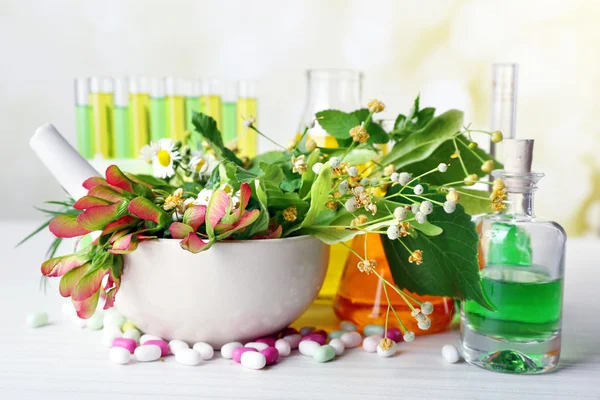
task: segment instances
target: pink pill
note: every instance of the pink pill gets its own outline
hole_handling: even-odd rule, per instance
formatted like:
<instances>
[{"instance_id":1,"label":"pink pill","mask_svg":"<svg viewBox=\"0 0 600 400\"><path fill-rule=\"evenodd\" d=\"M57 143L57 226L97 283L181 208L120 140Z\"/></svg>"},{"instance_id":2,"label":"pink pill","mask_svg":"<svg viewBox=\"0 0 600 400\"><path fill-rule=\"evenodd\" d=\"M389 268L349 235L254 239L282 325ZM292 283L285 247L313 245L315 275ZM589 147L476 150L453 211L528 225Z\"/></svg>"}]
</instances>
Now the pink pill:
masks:
<instances>
[{"instance_id":1,"label":"pink pill","mask_svg":"<svg viewBox=\"0 0 600 400\"><path fill-rule=\"evenodd\" d=\"M295 328L287 327L286 329L285 327L281 333L281 337L289 336L291 335L298 334L298 332Z\"/></svg>"},{"instance_id":2,"label":"pink pill","mask_svg":"<svg viewBox=\"0 0 600 400\"><path fill-rule=\"evenodd\" d=\"M264 355L266 359L266 364L269 365L273 364L277 361L279 357L279 353L277 349L273 347L269 347L266 349L259 352Z\"/></svg>"},{"instance_id":3,"label":"pink pill","mask_svg":"<svg viewBox=\"0 0 600 400\"><path fill-rule=\"evenodd\" d=\"M164 357L170 354L170 349L168 343L162 340L149 340L144 343L144 345L155 345L161 348L161 357Z\"/></svg>"},{"instance_id":4,"label":"pink pill","mask_svg":"<svg viewBox=\"0 0 600 400\"><path fill-rule=\"evenodd\" d=\"M303 341L310 340L318 343L321 345L325 345L326 343L326 338L323 336L319 334L311 334L304 336L301 341Z\"/></svg>"},{"instance_id":5,"label":"pink pill","mask_svg":"<svg viewBox=\"0 0 600 400\"><path fill-rule=\"evenodd\" d=\"M112 343L112 347L119 347L124 348L127 350L132 354L133 354L137 346L137 344L135 340L127 338L115 338Z\"/></svg>"},{"instance_id":6,"label":"pink pill","mask_svg":"<svg viewBox=\"0 0 600 400\"><path fill-rule=\"evenodd\" d=\"M328 333L324 330L316 330L312 332L311 331L310 335L320 335L324 337L326 339L328 337Z\"/></svg>"},{"instance_id":7,"label":"pink pill","mask_svg":"<svg viewBox=\"0 0 600 400\"><path fill-rule=\"evenodd\" d=\"M395 342L399 342L402 341L402 335L403 337L401 330L397 328L389 328L387 332L387 335L389 339Z\"/></svg>"},{"instance_id":8,"label":"pink pill","mask_svg":"<svg viewBox=\"0 0 600 400\"><path fill-rule=\"evenodd\" d=\"M238 347L233 350L232 355L233 360L238 363L241 363L241 357L243 353L248 352L258 352L255 348L247 347Z\"/></svg>"},{"instance_id":9,"label":"pink pill","mask_svg":"<svg viewBox=\"0 0 600 400\"><path fill-rule=\"evenodd\" d=\"M270 347L274 347L276 340L275 338L271 337L263 337L256 339L255 342L264 343L268 345Z\"/></svg>"},{"instance_id":10,"label":"pink pill","mask_svg":"<svg viewBox=\"0 0 600 400\"><path fill-rule=\"evenodd\" d=\"M288 342L290 345L291 349L297 349L302 337L300 334L294 334L292 335L288 335L283 337L284 340L288 341Z\"/></svg>"}]
</instances>

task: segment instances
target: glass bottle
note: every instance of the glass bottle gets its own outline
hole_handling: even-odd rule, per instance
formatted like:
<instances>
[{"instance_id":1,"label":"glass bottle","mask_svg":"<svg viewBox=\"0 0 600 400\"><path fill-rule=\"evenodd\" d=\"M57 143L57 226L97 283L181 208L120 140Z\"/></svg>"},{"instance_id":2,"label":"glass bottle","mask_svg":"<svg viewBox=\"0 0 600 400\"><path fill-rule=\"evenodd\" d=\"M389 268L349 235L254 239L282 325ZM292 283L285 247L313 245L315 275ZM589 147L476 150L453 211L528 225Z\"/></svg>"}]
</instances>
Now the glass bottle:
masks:
<instances>
[{"instance_id":1,"label":"glass bottle","mask_svg":"<svg viewBox=\"0 0 600 400\"><path fill-rule=\"evenodd\" d=\"M362 84L363 74L358 71L343 69L313 69L306 72L307 82L307 98L305 108L301 118L298 130L297 140L302 140L302 133L306 127L310 125L315 118L317 112L329 109L335 109L348 112L361 108ZM329 264L326 277L318 297L318 301L330 304L337 292L340 280L349 251L343 244L331 245ZM309 129L304 140L309 138L315 141L319 147L334 148L338 146L336 139L330 135L319 125L317 120L313 128Z\"/></svg>"},{"instance_id":2,"label":"glass bottle","mask_svg":"<svg viewBox=\"0 0 600 400\"><path fill-rule=\"evenodd\" d=\"M256 86L254 82L250 81L240 81L238 84L238 96L236 106L236 111L238 116L236 130L238 151L240 156L251 158L257 156L258 138L257 133L253 130L247 128L243 122L249 118L254 118L254 125L258 127L257 103Z\"/></svg>"},{"instance_id":3,"label":"glass bottle","mask_svg":"<svg viewBox=\"0 0 600 400\"><path fill-rule=\"evenodd\" d=\"M363 327L368 324L384 325L387 306L387 302L381 282L375 275L366 275L358 270L357 264L360 260L355 254L350 253L347 259L337 294L334 303L334 312L341 320L350 320L358 326ZM412 296L422 302L429 301L434 305L434 312L429 316L431 320L431 328L425 332L417 327L417 321L411 315L411 310L397 293L388 289L388 293L391 302L405 326L416 334L421 335L439 332L447 329L452 321L454 310L454 301L449 298L434 296L421 296L408 292ZM387 280L393 282L389 265L379 234L366 234L368 258L376 260L378 266L376 271ZM352 240L352 249L364 257L364 245L365 235L359 235ZM388 322L389 327L398 327L396 319L391 316Z\"/></svg>"},{"instance_id":4,"label":"glass bottle","mask_svg":"<svg viewBox=\"0 0 600 400\"><path fill-rule=\"evenodd\" d=\"M564 230L557 223L543 220L535 216L533 206L533 195L543 174L532 172L530 168L533 140L505 140L505 170L494 170L493 177L504 180L506 196L503 209L497 214L482 216L477 225L480 233L479 256L483 291L495 311L487 310L471 300L463 304L461 314L461 339L464 356L467 362L494 371L526 374L547 372L555 368L560 356L561 317L566 237Z\"/></svg>"}]
</instances>

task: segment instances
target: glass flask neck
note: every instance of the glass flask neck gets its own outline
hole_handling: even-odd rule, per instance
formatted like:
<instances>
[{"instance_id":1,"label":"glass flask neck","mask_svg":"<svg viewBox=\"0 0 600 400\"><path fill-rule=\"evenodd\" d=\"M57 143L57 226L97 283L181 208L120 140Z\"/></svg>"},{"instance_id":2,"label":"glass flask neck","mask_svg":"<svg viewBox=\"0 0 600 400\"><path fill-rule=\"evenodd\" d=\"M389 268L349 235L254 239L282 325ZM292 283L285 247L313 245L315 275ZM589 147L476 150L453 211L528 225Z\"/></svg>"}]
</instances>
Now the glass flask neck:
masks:
<instances>
[{"instance_id":1,"label":"glass flask neck","mask_svg":"<svg viewBox=\"0 0 600 400\"><path fill-rule=\"evenodd\" d=\"M361 102L362 84L362 75L359 71L338 69L315 69L307 71L307 106L315 111L319 111L327 109L337 109L343 111L352 111L360 107Z\"/></svg>"},{"instance_id":2,"label":"glass flask neck","mask_svg":"<svg viewBox=\"0 0 600 400\"><path fill-rule=\"evenodd\" d=\"M509 173L502 170L495 170L492 174L495 179L503 179L505 187L506 197L505 203L506 207L502 212L503 215L513 218L524 217L535 218L534 209L534 193L537 189L537 182L545 175L541 173L530 172L526 173Z\"/></svg>"}]
</instances>

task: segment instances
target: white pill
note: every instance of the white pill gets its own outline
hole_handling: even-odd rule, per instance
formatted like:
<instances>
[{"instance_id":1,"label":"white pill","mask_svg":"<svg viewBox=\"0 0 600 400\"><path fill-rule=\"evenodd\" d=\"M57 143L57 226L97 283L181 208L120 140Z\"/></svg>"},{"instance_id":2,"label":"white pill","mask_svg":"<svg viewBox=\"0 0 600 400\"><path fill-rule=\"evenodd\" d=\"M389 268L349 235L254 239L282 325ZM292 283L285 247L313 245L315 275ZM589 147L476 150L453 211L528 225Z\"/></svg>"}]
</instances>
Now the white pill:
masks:
<instances>
[{"instance_id":1,"label":"white pill","mask_svg":"<svg viewBox=\"0 0 600 400\"><path fill-rule=\"evenodd\" d=\"M441 351L444 358L448 363L455 363L459 361L460 357L459 353L456 347L450 344L447 344L442 347L442 351Z\"/></svg>"},{"instance_id":2,"label":"white pill","mask_svg":"<svg viewBox=\"0 0 600 400\"><path fill-rule=\"evenodd\" d=\"M75 313L71 318L72 322L77 326L81 328L85 328L87 324L86 320L78 317Z\"/></svg>"},{"instance_id":3,"label":"white pill","mask_svg":"<svg viewBox=\"0 0 600 400\"><path fill-rule=\"evenodd\" d=\"M117 347L112 347L109 351L109 359L114 362L114 363L123 365L129 362L131 356L130 352L126 349L125 348L116 346Z\"/></svg>"},{"instance_id":4,"label":"white pill","mask_svg":"<svg viewBox=\"0 0 600 400\"><path fill-rule=\"evenodd\" d=\"M249 342L244 345L244 347L247 347L254 348L260 352L260 351L264 350L269 347L268 344L260 342Z\"/></svg>"},{"instance_id":5,"label":"white pill","mask_svg":"<svg viewBox=\"0 0 600 400\"><path fill-rule=\"evenodd\" d=\"M149 362L158 360L161 356L161 348L156 345L143 345L136 348L134 352L137 361L144 362Z\"/></svg>"},{"instance_id":6,"label":"white pill","mask_svg":"<svg viewBox=\"0 0 600 400\"><path fill-rule=\"evenodd\" d=\"M181 364L190 366L194 366L199 365L202 361L202 357L200 353L192 349L188 348L179 348L175 356L176 361Z\"/></svg>"},{"instance_id":7,"label":"white pill","mask_svg":"<svg viewBox=\"0 0 600 400\"><path fill-rule=\"evenodd\" d=\"M48 314L45 312L35 312L33 313L29 313L27 316L26 321L26 325L31 328L36 328L44 326L48 324Z\"/></svg>"},{"instance_id":8,"label":"white pill","mask_svg":"<svg viewBox=\"0 0 600 400\"><path fill-rule=\"evenodd\" d=\"M298 348L301 354L312 357L314 353L321 345L317 342L310 340L303 340L305 341L301 341Z\"/></svg>"},{"instance_id":9,"label":"white pill","mask_svg":"<svg viewBox=\"0 0 600 400\"><path fill-rule=\"evenodd\" d=\"M112 325L104 326L102 344L107 347L112 347L112 344L115 338L119 338L123 335L121 331L118 327Z\"/></svg>"},{"instance_id":10,"label":"white pill","mask_svg":"<svg viewBox=\"0 0 600 400\"><path fill-rule=\"evenodd\" d=\"M73 302L67 302L62 304L61 310L63 315L70 317L75 314L76 314L76 311L72 303Z\"/></svg>"},{"instance_id":11,"label":"white pill","mask_svg":"<svg viewBox=\"0 0 600 400\"><path fill-rule=\"evenodd\" d=\"M315 330L315 327L308 326L310 327L304 327L300 329L299 333L301 336L305 336L309 334L310 333Z\"/></svg>"},{"instance_id":12,"label":"white pill","mask_svg":"<svg viewBox=\"0 0 600 400\"><path fill-rule=\"evenodd\" d=\"M188 349L189 345L185 342L180 340L175 339L168 342L170 351L172 354L176 355L178 350L184 349Z\"/></svg>"},{"instance_id":13,"label":"white pill","mask_svg":"<svg viewBox=\"0 0 600 400\"><path fill-rule=\"evenodd\" d=\"M209 344L204 342L198 342L193 345L193 349L201 354L203 360L208 360L212 359L214 355L214 351L213 347Z\"/></svg>"},{"instance_id":14,"label":"white pill","mask_svg":"<svg viewBox=\"0 0 600 400\"><path fill-rule=\"evenodd\" d=\"M342 321L340 324L340 328L345 331L356 331L357 329L355 325L355 324L350 321Z\"/></svg>"},{"instance_id":15,"label":"white pill","mask_svg":"<svg viewBox=\"0 0 600 400\"><path fill-rule=\"evenodd\" d=\"M348 332L343 334L340 338L344 344L346 348L354 348L360 345L362 339L361 335L357 332L353 331L354 332Z\"/></svg>"},{"instance_id":16,"label":"white pill","mask_svg":"<svg viewBox=\"0 0 600 400\"><path fill-rule=\"evenodd\" d=\"M278 339L275 343L275 347L278 351L280 356L284 357L289 355L291 352L291 346L289 342L287 340L283 339Z\"/></svg>"},{"instance_id":17,"label":"white pill","mask_svg":"<svg viewBox=\"0 0 600 400\"><path fill-rule=\"evenodd\" d=\"M221 347L221 355L222 357L227 359L231 359L233 355L232 354L234 349L241 347L243 347L243 344L239 342L231 342L226 344Z\"/></svg>"},{"instance_id":18,"label":"white pill","mask_svg":"<svg viewBox=\"0 0 600 400\"><path fill-rule=\"evenodd\" d=\"M163 339L157 336L148 334L145 334L141 336L139 341L141 345L150 340L160 340L162 341Z\"/></svg>"},{"instance_id":19,"label":"white pill","mask_svg":"<svg viewBox=\"0 0 600 400\"><path fill-rule=\"evenodd\" d=\"M291 349L297 349L302 337L300 334L293 334L291 335L286 336L282 339L287 340L290 345Z\"/></svg>"},{"instance_id":20,"label":"white pill","mask_svg":"<svg viewBox=\"0 0 600 400\"><path fill-rule=\"evenodd\" d=\"M339 338L335 338L335 339L330 340L329 345L333 347L335 349L336 355L340 355L344 352L345 348L345 346L344 342L340 339Z\"/></svg>"},{"instance_id":21,"label":"white pill","mask_svg":"<svg viewBox=\"0 0 600 400\"><path fill-rule=\"evenodd\" d=\"M363 329L363 333L365 337L377 335L382 336L384 335L385 329L383 326L375 324L367 324Z\"/></svg>"},{"instance_id":22,"label":"white pill","mask_svg":"<svg viewBox=\"0 0 600 400\"><path fill-rule=\"evenodd\" d=\"M138 329L132 328L133 329L129 329L124 332L123 331L122 337L132 339L139 343L141 337L141 333Z\"/></svg>"},{"instance_id":23,"label":"white pill","mask_svg":"<svg viewBox=\"0 0 600 400\"><path fill-rule=\"evenodd\" d=\"M103 328L103 312L101 311L96 311L91 317L86 320L86 327L91 330L98 330Z\"/></svg>"},{"instance_id":24,"label":"white pill","mask_svg":"<svg viewBox=\"0 0 600 400\"><path fill-rule=\"evenodd\" d=\"M391 357L396 354L397 348L396 343L392 341L391 342L391 347L385 351L378 343L377 347L377 351L376 349L378 355L385 358Z\"/></svg>"},{"instance_id":25,"label":"white pill","mask_svg":"<svg viewBox=\"0 0 600 400\"><path fill-rule=\"evenodd\" d=\"M259 370L265 367L266 363L266 357L262 354L258 352L252 352L246 351L248 352L243 353L241 357L241 364L245 367L249 369Z\"/></svg>"},{"instance_id":26,"label":"white pill","mask_svg":"<svg viewBox=\"0 0 600 400\"><path fill-rule=\"evenodd\" d=\"M374 353L377 351L377 347L378 343L382 338L378 335L367 336L363 341L362 346L364 350L370 353Z\"/></svg>"}]
</instances>

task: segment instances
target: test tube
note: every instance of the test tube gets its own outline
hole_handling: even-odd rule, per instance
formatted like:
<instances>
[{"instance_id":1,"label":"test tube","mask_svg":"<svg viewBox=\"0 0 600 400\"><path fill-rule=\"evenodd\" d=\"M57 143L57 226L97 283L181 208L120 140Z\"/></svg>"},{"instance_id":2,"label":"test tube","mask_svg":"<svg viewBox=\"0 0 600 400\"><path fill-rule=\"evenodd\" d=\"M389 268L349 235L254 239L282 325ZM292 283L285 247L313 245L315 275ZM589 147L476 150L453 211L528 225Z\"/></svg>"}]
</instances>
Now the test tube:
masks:
<instances>
[{"instance_id":1,"label":"test tube","mask_svg":"<svg viewBox=\"0 0 600 400\"><path fill-rule=\"evenodd\" d=\"M181 78L167 77L166 80L166 109L167 131L167 137L169 137L175 141L180 140L185 144L186 120L185 97L185 83Z\"/></svg>"},{"instance_id":2,"label":"test tube","mask_svg":"<svg viewBox=\"0 0 600 400\"><path fill-rule=\"evenodd\" d=\"M93 142L93 138L91 124L91 110L89 104L89 79L80 77L75 79L75 95L76 117L77 145L77 149L82 156L87 159L91 159L94 155Z\"/></svg>"},{"instance_id":3,"label":"test tube","mask_svg":"<svg viewBox=\"0 0 600 400\"><path fill-rule=\"evenodd\" d=\"M508 139L516 137L516 112L517 94L518 72L518 64L510 63L495 63L492 67L493 69L491 109L492 116L491 121L491 131L500 130L503 134L503 138ZM493 156L502 161L502 154L500 154L498 145L491 141L490 151Z\"/></svg>"},{"instance_id":4,"label":"test tube","mask_svg":"<svg viewBox=\"0 0 600 400\"><path fill-rule=\"evenodd\" d=\"M212 117L216 122L218 130L222 128L222 121L221 90L220 83L217 79L211 78L207 78L202 80L201 81L201 85L200 108L203 113Z\"/></svg>"},{"instance_id":5,"label":"test tube","mask_svg":"<svg viewBox=\"0 0 600 400\"><path fill-rule=\"evenodd\" d=\"M234 142L236 139L236 126L237 122L236 107L236 87L235 82L226 81L224 85L224 91L222 107L222 126L221 130L224 143L228 144Z\"/></svg>"},{"instance_id":6,"label":"test tube","mask_svg":"<svg viewBox=\"0 0 600 400\"><path fill-rule=\"evenodd\" d=\"M167 137L166 101L165 96L166 89L165 88L165 82L164 78L153 78L151 82L150 103L150 138L154 141Z\"/></svg>"},{"instance_id":7,"label":"test tube","mask_svg":"<svg viewBox=\"0 0 600 400\"><path fill-rule=\"evenodd\" d=\"M113 84L112 79L105 77L92 77L90 80L90 87L89 102L92 113L92 133L94 144L94 156L100 155L106 159L113 158Z\"/></svg>"},{"instance_id":8,"label":"test tube","mask_svg":"<svg viewBox=\"0 0 600 400\"><path fill-rule=\"evenodd\" d=\"M123 159L132 158L132 140L129 128L129 117L128 112L129 104L127 84L127 80L124 78L114 78L114 144L113 149L115 158Z\"/></svg>"},{"instance_id":9,"label":"test tube","mask_svg":"<svg viewBox=\"0 0 600 400\"><path fill-rule=\"evenodd\" d=\"M131 77L129 80L129 123L131 139L132 144L130 157L134 158L138 158L142 147L148 144L150 140L150 97L149 82L146 77ZM164 108L164 94L162 107Z\"/></svg>"},{"instance_id":10,"label":"test tube","mask_svg":"<svg viewBox=\"0 0 600 400\"><path fill-rule=\"evenodd\" d=\"M237 114L237 122L236 126L238 151L240 156L252 158L257 155L257 133L253 130L246 128L243 121L250 118L258 119L257 114L257 108L256 87L255 82L247 81L238 82Z\"/></svg>"}]
</instances>

